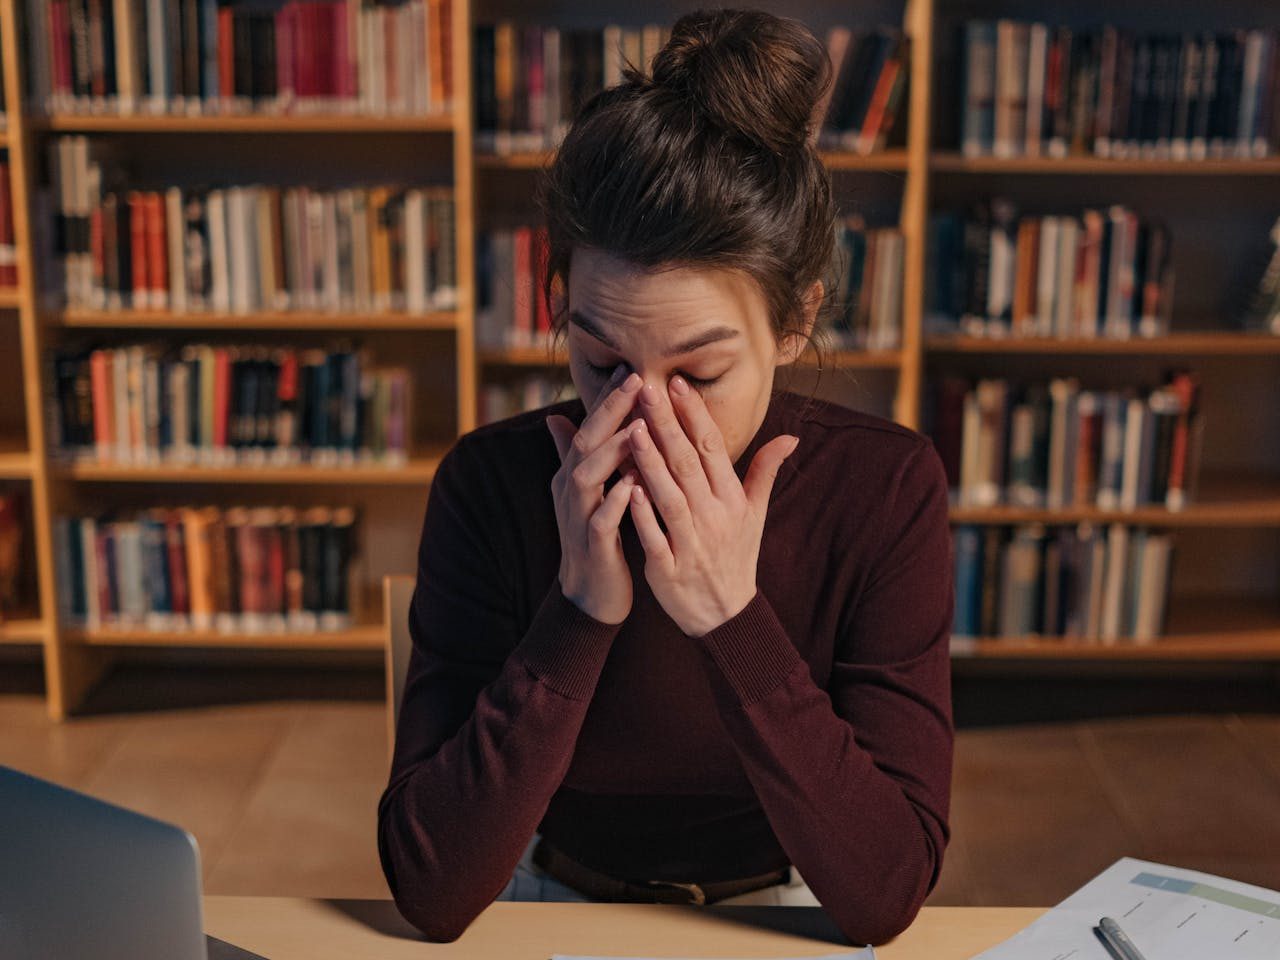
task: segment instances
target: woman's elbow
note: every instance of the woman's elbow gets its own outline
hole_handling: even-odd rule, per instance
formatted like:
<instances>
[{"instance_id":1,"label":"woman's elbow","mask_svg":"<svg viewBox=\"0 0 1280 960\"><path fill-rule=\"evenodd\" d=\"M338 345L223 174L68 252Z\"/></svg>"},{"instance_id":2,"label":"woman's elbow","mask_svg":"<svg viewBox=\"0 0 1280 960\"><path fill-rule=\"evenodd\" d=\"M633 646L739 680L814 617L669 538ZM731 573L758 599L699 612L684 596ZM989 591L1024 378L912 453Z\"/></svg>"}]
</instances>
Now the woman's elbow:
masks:
<instances>
[{"instance_id":1,"label":"woman's elbow","mask_svg":"<svg viewBox=\"0 0 1280 960\"><path fill-rule=\"evenodd\" d=\"M395 900L397 908L404 919L419 931L428 942L437 943L450 943L456 941L468 928L476 916L463 913L451 913L442 910L437 906L432 906L415 897L411 899L397 896Z\"/></svg>"}]
</instances>

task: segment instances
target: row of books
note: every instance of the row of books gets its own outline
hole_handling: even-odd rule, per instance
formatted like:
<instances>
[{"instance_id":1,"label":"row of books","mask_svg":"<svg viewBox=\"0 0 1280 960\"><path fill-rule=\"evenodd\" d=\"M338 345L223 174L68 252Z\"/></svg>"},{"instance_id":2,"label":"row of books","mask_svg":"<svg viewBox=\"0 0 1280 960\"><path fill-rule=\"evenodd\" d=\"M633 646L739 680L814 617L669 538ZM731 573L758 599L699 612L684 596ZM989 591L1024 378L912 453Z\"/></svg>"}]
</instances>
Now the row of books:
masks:
<instances>
[{"instance_id":1,"label":"row of books","mask_svg":"<svg viewBox=\"0 0 1280 960\"><path fill-rule=\"evenodd\" d=\"M901 129L898 118L908 100L907 91L910 72L910 42L900 29L888 27L856 33L845 26L837 26L828 30L826 42L833 69L833 81L828 90L828 100L819 106L823 120L817 145L823 149L849 151L865 155L883 150L895 129Z\"/></svg>"},{"instance_id":2,"label":"row of books","mask_svg":"<svg viewBox=\"0 0 1280 960\"><path fill-rule=\"evenodd\" d=\"M849 349L887 350L897 348L901 341L903 284L905 241L902 232L895 228L868 228L859 216L847 216L836 225L838 282L834 295L830 328L840 346Z\"/></svg>"},{"instance_id":3,"label":"row of books","mask_svg":"<svg viewBox=\"0 0 1280 960\"><path fill-rule=\"evenodd\" d=\"M1210 33L1135 33L1109 26L1079 32L1068 27L1003 19L970 21L964 25L961 147L964 155L1008 157L1090 154L1102 157L1188 160L1230 157L1263 157L1280 152L1280 53L1276 30L1253 29Z\"/></svg>"},{"instance_id":4,"label":"row of books","mask_svg":"<svg viewBox=\"0 0 1280 960\"><path fill-rule=\"evenodd\" d=\"M599 28L561 28L503 20L475 26L474 69L476 147L480 150L504 155L524 151L539 151L558 147L580 105L594 93L621 81L626 64L649 74L653 58L665 43L671 28L656 23L634 28L611 24ZM907 99L905 93L909 71L909 43L900 30L886 28L856 33L845 26L829 29L826 43L834 67L833 82L819 109L824 121L818 144L821 148L869 153L883 148Z\"/></svg>"},{"instance_id":5,"label":"row of books","mask_svg":"<svg viewBox=\"0 0 1280 960\"><path fill-rule=\"evenodd\" d=\"M476 150L504 154L552 149L560 144L580 106L596 92L620 82L625 62L645 72L670 35L670 27L659 25L566 28L501 20L474 26L473 93Z\"/></svg>"},{"instance_id":6,"label":"row of books","mask_svg":"<svg viewBox=\"0 0 1280 960\"><path fill-rule=\"evenodd\" d=\"M1010 529L961 525L954 530L956 603L953 635L962 638L1015 638L1050 637L1105 644L1147 644L1164 634L1172 569L1173 539L1170 534L1117 523L1104 526L1085 524L1074 527L1047 528L1036 523Z\"/></svg>"},{"instance_id":7,"label":"row of books","mask_svg":"<svg viewBox=\"0 0 1280 960\"><path fill-rule=\"evenodd\" d=\"M475 333L477 345L487 348L524 348L548 343L551 323L549 307L542 291L547 265L548 236L546 226L521 225L508 228L497 228L478 232L476 242L477 302Z\"/></svg>"},{"instance_id":8,"label":"row of books","mask_svg":"<svg viewBox=\"0 0 1280 960\"><path fill-rule=\"evenodd\" d=\"M11 178L11 170L7 151L0 151L0 288L12 288L18 285L17 250L14 228L13 201Z\"/></svg>"},{"instance_id":9,"label":"row of books","mask_svg":"<svg viewBox=\"0 0 1280 960\"><path fill-rule=\"evenodd\" d=\"M363 352L346 346L330 350L194 344L145 343L85 350L62 350L52 354L50 420L54 449L77 459L125 464L280 465L308 463L320 466L348 466L360 463L404 464L409 446L410 384L405 368L374 366Z\"/></svg>"},{"instance_id":10,"label":"row of books","mask_svg":"<svg viewBox=\"0 0 1280 960\"><path fill-rule=\"evenodd\" d=\"M1083 389L1076 378L1056 378L1049 383L1016 387L1005 379L987 378L974 383L947 376L937 388L933 425L934 443L943 461L956 503L962 506L990 507L999 505L1052 509L1093 506L1106 510L1132 510L1145 505L1160 505L1177 512L1195 497L1203 434L1200 379L1193 373L1181 371L1170 374L1165 384L1149 391Z\"/></svg>"},{"instance_id":11,"label":"row of books","mask_svg":"<svg viewBox=\"0 0 1280 960\"><path fill-rule=\"evenodd\" d=\"M189 507L147 509L131 514L56 518L54 532L59 601L65 621L89 629L189 630L259 634L340 630L350 626L357 607L356 515L352 508L234 507Z\"/></svg>"},{"instance_id":12,"label":"row of books","mask_svg":"<svg viewBox=\"0 0 1280 960\"><path fill-rule=\"evenodd\" d=\"M1085 210L1081 216L1019 217L1016 206L1004 197L974 205L967 213L943 212L930 217L928 261L932 267L927 288L927 323L931 333L985 336L1132 338L1165 335L1170 329L1174 281L1170 230L1162 223L1146 220L1124 205Z\"/></svg>"},{"instance_id":13,"label":"row of books","mask_svg":"<svg viewBox=\"0 0 1280 960\"><path fill-rule=\"evenodd\" d=\"M577 397L578 393L571 379L567 376L553 378L538 374L532 374L501 382L491 381L482 385L478 399L478 420L481 425L492 423L531 410Z\"/></svg>"},{"instance_id":14,"label":"row of books","mask_svg":"<svg viewBox=\"0 0 1280 960\"><path fill-rule=\"evenodd\" d=\"M450 187L369 186L334 189L248 185L206 188L109 189L107 185L124 177L94 160L86 136L57 137L50 149L51 191L39 201L49 210L47 290L62 290L67 306L94 309L120 308L243 313L296 310L422 312L457 305L455 206Z\"/></svg>"},{"instance_id":15,"label":"row of books","mask_svg":"<svg viewBox=\"0 0 1280 960\"><path fill-rule=\"evenodd\" d=\"M299 113L425 114L447 111L450 100L450 0L409 0L396 4L343 0L293 0L270 7L205 0L27 0L30 90L37 108L52 113L217 115L248 112Z\"/></svg>"}]
</instances>

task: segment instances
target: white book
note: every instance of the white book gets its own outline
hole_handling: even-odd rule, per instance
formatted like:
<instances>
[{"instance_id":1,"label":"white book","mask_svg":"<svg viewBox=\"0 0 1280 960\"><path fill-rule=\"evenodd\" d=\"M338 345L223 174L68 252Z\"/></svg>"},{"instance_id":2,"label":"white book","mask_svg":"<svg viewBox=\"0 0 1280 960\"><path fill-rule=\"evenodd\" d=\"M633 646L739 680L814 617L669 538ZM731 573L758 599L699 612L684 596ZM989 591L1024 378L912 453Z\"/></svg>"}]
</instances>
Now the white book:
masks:
<instances>
[{"instance_id":1,"label":"white book","mask_svg":"<svg viewBox=\"0 0 1280 960\"><path fill-rule=\"evenodd\" d=\"M1004 473L1004 454L1007 433L1006 426L1007 381L996 379L979 380L977 388L980 422L978 438L978 484L975 491L976 504L980 506L995 506L1001 502L1003 492L1002 485Z\"/></svg>"},{"instance_id":2,"label":"white book","mask_svg":"<svg viewBox=\"0 0 1280 960\"><path fill-rule=\"evenodd\" d=\"M340 286L336 196L331 190L322 195L321 206L324 247L323 280L324 280L322 306L326 310L337 310L340 302Z\"/></svg>"},{"instance_id":3,"label":"white book","mask_svg":"<svg viewBox=\"0 0 1280 960\"><path fill-rule=\"evenodd\" d=\"M1053 337L1057 309L1056 302L1058 273L1059 235L1060 218L1053 216L1043 217L1040 223L1039 261L1037 265L1036 304L1035 330L1038 337Z\"/></svg>"},{"instance_id":4,"label":"white book","mask_svg":"<svg viewBox=\"0 0 1280 960\"><path fill-rule=\"evenodd\" d=\"M1141 492L1140 485L1141 463L1147 425L1147 404L1144 399L1136 396L1128 399L1126 410L1122 475L1119 509L1132 512L1139 505Z\"/></svg>"},{"instance_id":5,"label":"white book","mask_svg":"<svg viewBox=\"0 0 1280 960\"><path fill-rule=\"evenodd\" d=\"M1075 337L1075 261L1080 249L1080 223L1072 216L1065 216L1057 221L1057 272L1053 285L1055 292L1053 296L1053 336L1066 338Z\"/></svg>"},{"instance_id":6,"label":"white book","mask_svg":"<svg viewBox=\"0 0 1280 960\"><path fill-rule=\"evenodd\" d=\"M976 491L979 481L979 437L981 430L981 413L976 390L971 389L966 393L963 403L960 492L960 501L962 505L972 505L977 503Z\"/></svg>"},{"instance_id":7,"label":"white book","mask_svg":"<svg viewBox=\"0 0 1280 960\"><path fill-rule=\"evenodd\" d=\"M990 235L990 255L987 310L988 328L992 327L1011 307L1016 276L1016 254L1015 237L999 223L993 225Z\"/></svg>"},{"instance_id":8,"label":"white book","mask_svg":"<svg viewBox=\"0 0 1280 960\"><path fill-rule=\"evenodd\" d=\"M129 391L128 387L129 377L128 359L129 355L127 348L115 348L112 352L112 390L113 416L115 432L115 460L120 463L129 463L132 449L129 430L130 422Z\"/></svg>"},{"instance_id":9,"label":"white book","mask_svg":"<svg viewBox=\"0 0 1280 960\"><path fill-rule=\"evenodd\" d=\"M1119 523L1108 526L1105 582L1103 593L1100 632L1100 638L1104 644L1113 645L1119 641L1121 633L1125 582L1128 571L1128 552L1129 528Z\"/></svg>"},{"instance_id":10,"label":"white book","mask_svg":"<svg viewBox=\"0 0 1280 960\"><path fill-rule=\"evenodd\" d=\"M372 108L375 113L384 114L388 112L389 104L387 93L386 74L387 54L385 42L386 31L385 20L390 11L385 7L378 6L369 9L371 33L370 62L375 65L372 74Z\"/></svg>"},{"instance_id":11,"label":"white book","mask_svg":"<svg viewBox=\"0 0 1280 960\"><path fill-rule=\"evenodd\" d=\"M396 51L395 56L397 97L392 111L403 115L412 112L414 105L414 78L413 73L415 62L415 32L423 29L412 16L413 4L407 4L397 8L392 8L392 15L396 22Z\"/></svg>"},{"instance_id":12,"label":"white book","mask_svg":"<svg viewBox=\"0 0 1280 960\"><path fill-rule=\"evenodd\" d=\"M542 148L551 150L558 142L557 137L562 109L560 93L560 57L561 41L559 29L547 26L543 30L543 71L545 91L544 108L545 121Z\"/></svg>"},{"instance_id":13,"label":"white book","mask_svg":"<svg viewBox=\"0 0 1280 960\"><path fill-rule=\"evenodd\" d=\"M324 268L326 253L324 225L323 196L317 192L308 191L305 195L305 219L303 232L305 239L306 257L305 261L304 306L308 309L322 309L324 305L322 301L324 286Z\"/></svg>"},{"instance_id":14,"label":"white book","mask_svg":"<svg viewBox=\"0 0 1280 960\"><path fill-rule=\"evenodd\" d=\"M1138 586L1137 607L1133 637L1136 644L1152 644L1161 634L1169 587L1169 580L1172 552L1172 539L1170 535L1151 533L1145 539L1141 564L1141 579Z\"/></svg>"},{"instance_id":15,"label":"white book","mask_svg":"<svg viewBox=\"0 0 1280 960\"><path fill-rule=\"evenodd\" d=\"M147 23L148 61L150 94L147 99L149 111L159 114L167 112L170 92L170 79L168 75L167 36L166 14L168 4L163 0L138 0L147 4Z\"/></svg>"},{"instance_id":16,"label":"white book","mask_svg":"<svg viewBox=\"0 0 1280 960\"><path fill-rule=\"evenodd\" d=\"M876 233L875 277L873 291L873 310L868 347L873 350L897 348L899 337L902 293L902 271L903 237L896 230L881 230Z\"/></svg>"},{"instance_id":17,"label":"white book","mask_svg":"<svg viewBox=\"0 0 1280 960\"><path fill-rule=\"evenodd\" d=\"M406 276L406 309L413 314L427 311L426 252L424 231L425 225L425 196L421 188L407 191L404 210L405 224L404 253Z\"/></svg>"},{"instance_id":18,"label":"white book","mask_svg":"<svg viewBox=\"0 0 1280 960\"><path fill-rule=\"evenodd\" d=\"M226 202L227 196L223 189L214 189L209 192L207 199L207 210L210 240L210 251L211 304L213 311L227 313L231 308L231 294L230 271L228 259L228 239Z\"/></svg>"},{"instance_id":19,"label":"white book","mask_svg":"<svg viewBox=\"0 0 1280 960\"><path fill-rule=\"evenodd\" d=\"M1042 153L1043 134L1042 127L1044 104L1044 96L1047 68L1048 26L1042 23L1032 23L1028 31L1028 45L1025 152L1029 156L1038 156Z\"/></svg>"},{"instance_id":20,"label":"white book","mask_svg":"<svg viewBox=\"0 0 1280 960\"><path fill-rule=\"evenodd\" d=\"M419 1L408 4L411 22L409 33L413 41L413 45L409 63L409 81L412 97L409 107L410 111L418 116L427 113L433 108L430 102L430 86L428 79L430 52L430 38L425 3Z\"/></svg>"},{"instance_id":21,"label":"white book","mask_svg":"<svg viewBox=\"0 0 1280 960\"><path fill-rule=\"evenodd\" d=\"M249 287L249 257L248 228L246 221L245 187L235 186L228 189L226 195L226 227L229 255L229 287L231 311L238 314L246 314L253 311Z\"/></svg>"},{"instance_id":22,"label":"white book","mask_svg":"<svg viewBox=\"0 0 1280 960\"><path fill-rule=\"evenodd\" d=\"M188 310L184 247L185 229L182 191L178 186L172 186L165 191L166 234L168 251L169 279L169 299L170 309L179 314Z\"/></svg>"}]
</instances>

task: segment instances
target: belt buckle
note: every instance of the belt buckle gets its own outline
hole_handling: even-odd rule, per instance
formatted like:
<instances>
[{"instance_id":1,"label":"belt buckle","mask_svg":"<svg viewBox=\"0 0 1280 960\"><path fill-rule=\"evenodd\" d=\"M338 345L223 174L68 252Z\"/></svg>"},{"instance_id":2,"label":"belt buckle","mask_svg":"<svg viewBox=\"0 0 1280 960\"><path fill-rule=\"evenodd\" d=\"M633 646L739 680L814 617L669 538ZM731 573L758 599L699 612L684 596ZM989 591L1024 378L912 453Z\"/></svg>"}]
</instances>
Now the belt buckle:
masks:
<instances>
[{"instance_id":1,"label":"belt buckle","mask_svg":"<svg viewBox=\"0 0 1280 960\"><path fill-rule=\"evenodd\" d=\"M644 883L651 887L679 889L689 894L691 898L690 903L696 905L706 905L706 894L698 884L681 882L657 880L649 880Z\"/></svg>"}]
</instances>

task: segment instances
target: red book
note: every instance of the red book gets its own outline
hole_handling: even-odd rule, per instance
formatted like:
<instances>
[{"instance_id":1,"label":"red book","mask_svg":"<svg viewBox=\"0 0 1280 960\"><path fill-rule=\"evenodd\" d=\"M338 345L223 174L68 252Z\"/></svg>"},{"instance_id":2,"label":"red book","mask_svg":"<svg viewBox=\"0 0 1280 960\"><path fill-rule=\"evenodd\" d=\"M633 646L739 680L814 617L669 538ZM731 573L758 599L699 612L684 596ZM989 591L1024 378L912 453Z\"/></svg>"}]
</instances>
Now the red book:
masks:
<instances>
[{"instance_id":1,"label":"red book","mask_svg":"<svg viewBox=\"0 0 1280 960\"><path fill-rule=\"evenodd\" d=\"M857 152L864 154L870 153L884 118L885 109L889 99L889 95L901 66L900 54L886 61L875 86L857 141Z\"/></svg>"},{"instance_id":2,"label":"red book","mask_svg":"<svg viewBox=\"0 0 1280 960\"><path fill-rule=\"evenodd\" d=\"M541 335L548 335L551 327L549 307L544 293L549 257L549 240L547 228L539 226L534 233L535 269L534 276L535 286L533 292L536 331Z\"/></svg>"},{"instance_id":3,"label":"red book","mask_svg":"<svg viewBox=\"0 0 1280 960\"><path fill-rule=\"evenodd\" d=\"M10 169L8 163L0 163L0 286L12 287L17 285L16 249L12 211L12 198L10 182Z\"/></svg>"},{"instance_id":4,"label":"red book","mask_svg":"<svg viewBox=\"0 0 1280 960\"><path fill-rule=\"evenodd\" d=\"M514 229L514 305L515 315L512 319L513 328L519 333L517 342L531 342L533 329L533 317L532 228L528 226L521 226Z\"/></svg>"},{"instance_id":5,"label":"red book","mask_svg":"<svg viewBox=\"0 0 1280 960\"><path fill-rule=\"evenodd\" d=\"M169 509L165 515L166 544L168 566L171 588L172 612L176 614L190 614L189 595L183 526L178 511Z\"/></svg>"},{"instance_id":6,"label":"red book","mask_svg":"<svg viewBox=\"0 0 1280 960\"><path fill-rule=\"evenodd\" d=\"M111 585L117 574L117 570L110 565L110 555L108 549L109 532L105 524L96 527L94 539L94 550L98 573L97 580L99 615L103 621L111 621L118 612L112 602L112 594Z\"/></svg>"},{"instance_id":7,"label":"red book","mask_svg":"<svg viewBox=\"0 0 1280 960\"><path fill-rule=\"evenodd\" d=\"M354 92L350 87L350 71L349 67L351 58L346 7L344 3L333 3L330 7L332 14L332 37L333 53L332 60L333 92L339 97L345 100L352 99Z\"/></svg>"},{"instance_id":8,"label":"red book","mask_svg":"<svg viewBox=\"0 0 1280 960\"><path fill-rule=\"evenodd\" d=\"M1091 506L1096 501L1098 468L1101 450L1102 421L1103 413L1099 403L1094 403L1091 408L1080 412L1078 427L1078 445L1075 460L1075 474L1073 486L1075 506Z\"/></svg>"},{"instance_id":9,"label":"red book","mask_svg":"<svg viewBox=\"0 0 1280 960\"><path fill-rule=\"evenodd\" d=\"M53 91L62 94L70 94L72 90L72 75L70 59L70 35L68 3L64 0L55 0L50 6L50 26L53 39Z\"/></svg>"},{"instance_id":10,"label":"red book","mask_svg":"<svg viewBox=\"0 0 1280 960\"><path fill-rule=\"evenodd\" d=\"M167 253L165 222L165 210L163 198L159 192L149 192L145 194L145 223L147 254L147 285L150 290L151 305L162 309L168 306L168 286Z\"/></svg>"},{"instance_id":11,"label":"red book","mask_svg":"<svg viewBox=\"0 0 1280 960\"><path fill-rule=\"evenodd\" d=\"M213 404L213 447L218 450L226 449L228 442L228 425L230 401L230 360L228 350L222 346L214 350Z\"/></svg>"},{"instance_id":12,"label":"red book","mask_svg":"<svg viewBox=\"0 0 1280 960\"><path fill-rule=\"evenodd\" d=\"M314 4L307 3L298 5L295 20L295 77L296 93L299 98L309 98L315 96L314 67L315 35L315 11Z\"/></svg>"},{"instance_id":13,"label":"red book","mask_svg":"<svg viewBox=\"0 0 1280 960\"><path fill-rule=\"evenodd\" d=\"M229 6L219 6L217 18L217 39L219 90L220 97L228 104L235 98L235 83L234 68L235 62L233 9Z\"/></svg>"},{"instance_id":14,"label":"red book","mask_svg":"<svg viewBox=\"0 0 1280 960\"><path fill-rule=\"evenodd\" d=\"M146 228L143 195L138 191L130 191L127 196L130 227L131 277L132 293L131 304L136 309L144 309L150 304L148 284Z\"/></svg>"},{"instance_id":15,"label":"red book","mask_svg":"<svg viewBox=\"0 0 1280 960\"><path fill-rule=\"evenodd\" d=\"M113 389L111 381L111 351L97 348L90 355L90 381L93 421L94 442L99 459L109 458L114 439L113 409L112 405Z\"/></svg>"},{"instance_id":16,"label":"red book","mask_svg":"<svg viewBox=\"0 0 1280 960\"><path fill-rule=\"evenodd\" d=\"M278 524L261 528L266 541L267 567L267 608L270 613L286 613L285 596L285 553L282 532Z\"/></svg>"},{"instance_id":17,"label":"red book","mask_svg":"<svg viewBox=\"0 0 1280 960\"><path fill-rule=\"evenodd\" d=\"M262 597L263 571L262 553L256 542L255 527L247 522L235 527L237 556L239 561L240 577L239 593L241 613L254 614L263 612Z\"/></svg>"}]
</instances>

